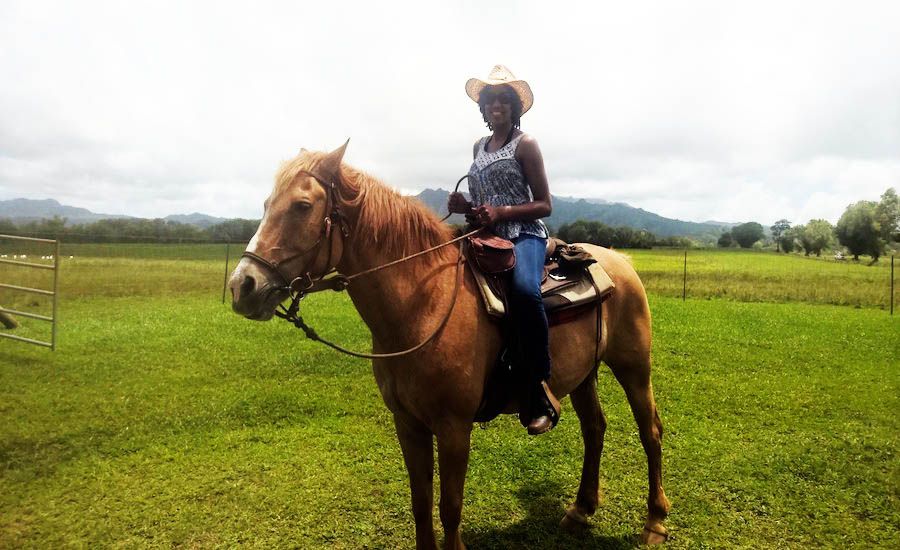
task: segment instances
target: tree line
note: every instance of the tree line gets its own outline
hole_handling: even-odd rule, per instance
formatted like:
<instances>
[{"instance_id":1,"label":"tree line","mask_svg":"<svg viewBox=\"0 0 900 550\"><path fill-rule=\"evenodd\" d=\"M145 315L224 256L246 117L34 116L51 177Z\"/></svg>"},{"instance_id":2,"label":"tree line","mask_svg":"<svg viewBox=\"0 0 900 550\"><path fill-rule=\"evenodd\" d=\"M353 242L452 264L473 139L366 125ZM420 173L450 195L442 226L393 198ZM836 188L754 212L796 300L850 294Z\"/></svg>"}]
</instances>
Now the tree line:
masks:
<instances>
[{"instance_id":1,"label":"tree line","mask_svg":"<svg viewBox=\"0 0 900 550\"><path fill-rule=\"evenodd\" d=\"M833 248L839 242L857 261L860 255L870 255L875 262L887 249L900 241L900 200L894 188L889 188L882 195L880 201L859 201L848 206L835 226L823 219L814 219L805 224L793 226L789 220L781 219L769 228L777 251L789 253L795 250L803 250L806 255L814 254L819 257L822 251ZM720 236L718 246L723 247L738 246L748 249L765 238L763 227L755 222L748 222L734 227Z\"/></svg>"},{"instance_id":2,"label":"tree line","mask_svg":"<svg viewBox=\"0 0 900 550\"><path fill-rule=\"evenodd\" d=\"M807 255L817 255L839 243L856 259L861 255L869 255L876 261L888 247L900 242L900 201L894 188L888 188L878 201L860 201L848 206L835 227L823 219L814 219L805 224L793 226L784 218L770 227L772 241L777 251L790 252L801 250ZM11 233L20 235L59 239L70 242L248 242L255 233L261 220L232 219L203 229L194 225L160 219L123 218L100 220L88 223L68 225L64 217L17 223L7 219L0 219L0 234ZM646 230L623 226L612 227L597 221L579 220L559 227L556 235L566 242L586 242L614 248L695 247L698 243L686 237L676 236L661 238ZM717 246L750 248L766 239L763 226L755 221L734 226L719 237Z\"/></svg>"},{"instance_id":3,"label":"tree line","mask_svg":"<svg viewBox=\"0 0 900 550\"><path fill-rule=\"evenodd\" d=\"M104 219L89 223L69 225L64 217L55 217L16 224L8 219L0 219L0 233L58 239L71 243L162 242L248 242L255 233L260 220L234 219L204 228L189 224L161 219L142 219L136 218ZM600 222L580 220L561 226L556 234L560 238L569 242L589 242L616 248L650 248L654 246L682 247L695 247L697 243L685 237L669 237L661 238L648 231L625 226L611 227Z\"/></svg>"},{"instance_id":4,"label":"tree line","mask_svg":"<svg viewBox=\"0 0 900 550\"><path fill-rule=\"evenodd\" d=\"M56 216L34 221L15 223L8 219L0 219L0 234L12 234L45 238L59 239L68 242L112 243L119 242L246 242L250 240L258 227L260 220L232 219L203 229L194 225L160 219L142 219L138 218L104 219L89 223L68 225L66 218Z\"/></svg>"},{"instance_id":5,"label":"tree line","mask_svg":"<svg viewBox=\"0 0 900 550\"><path fill-rule=\"evenodd\" d=\"M556 232L556 236L566 242L573 243L578 242L595 244L609 248L643 248L648 249L656 246L677 247L681 248L693 247L697 244L689 238L677 236L661 238L646 230L623 226L612 227L597 221L576 220L575 222L561 225Z\"/></svg>"}]
</instances>

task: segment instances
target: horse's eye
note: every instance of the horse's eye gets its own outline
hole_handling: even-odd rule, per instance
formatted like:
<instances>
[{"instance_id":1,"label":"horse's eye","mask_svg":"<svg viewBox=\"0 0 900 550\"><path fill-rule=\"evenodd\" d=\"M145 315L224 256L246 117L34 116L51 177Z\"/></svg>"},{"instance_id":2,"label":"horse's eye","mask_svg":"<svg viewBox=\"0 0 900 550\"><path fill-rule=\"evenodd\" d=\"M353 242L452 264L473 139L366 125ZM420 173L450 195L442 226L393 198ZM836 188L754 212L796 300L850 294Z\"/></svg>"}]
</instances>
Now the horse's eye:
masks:
<instances>
[{"instance_id":1,"label":"horse's eye","mask_svg":"<svg viewBox=\"0 0 900 550\"><path fill-rule=\"evenodd\" d=\"M292 208L297 211L303 212L311 208L312 204L308 202L304 201L297 201L293 203Z\"/></svg>"}]
</instances>

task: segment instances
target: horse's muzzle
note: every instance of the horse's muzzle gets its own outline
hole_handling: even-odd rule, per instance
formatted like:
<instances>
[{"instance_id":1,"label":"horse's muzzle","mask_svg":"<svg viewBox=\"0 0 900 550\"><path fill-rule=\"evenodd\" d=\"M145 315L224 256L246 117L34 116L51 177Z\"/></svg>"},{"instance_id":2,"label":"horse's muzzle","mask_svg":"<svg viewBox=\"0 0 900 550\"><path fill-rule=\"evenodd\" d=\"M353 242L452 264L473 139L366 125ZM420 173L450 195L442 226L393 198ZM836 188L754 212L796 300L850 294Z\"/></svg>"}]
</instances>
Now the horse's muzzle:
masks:
<instances>
[{"instance_id":1,"label":"horse's muzzle","mask_svg":"<svg viewBox=\"0 0 900 550\"><path fill-rule=\"evenodd\" d=\"M272 318L277 305L287 298L289 294L287 290L269 280L268 274L256 267L253 263L243 259L234 270L228 285L232 294L232 308L234 312L253 320L266 321Z\"/></svg>"}]
</instances>

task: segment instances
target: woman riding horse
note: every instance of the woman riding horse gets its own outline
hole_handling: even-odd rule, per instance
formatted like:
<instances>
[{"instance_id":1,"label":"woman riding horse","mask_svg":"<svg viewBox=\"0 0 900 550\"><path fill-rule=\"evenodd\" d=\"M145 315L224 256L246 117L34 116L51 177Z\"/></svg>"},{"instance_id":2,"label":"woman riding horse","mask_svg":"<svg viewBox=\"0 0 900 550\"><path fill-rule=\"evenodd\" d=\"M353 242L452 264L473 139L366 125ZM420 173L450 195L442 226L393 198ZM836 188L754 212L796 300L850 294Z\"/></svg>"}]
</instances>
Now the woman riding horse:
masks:
<instances>
[{"instance_id":1,"label":"woman riding horse","mask_svg":"<svg viewBox=\"0 0 900 550\"><path fill-rule=\"evenodd\" d=\"M280 303L290 297L289 284L311 292L341 281L372 336L373 374L385 405L391 411L409 479L417 549L437 549L433 522L435 442L440 483L440 517L446 549L463 550L461 521L473 423L503 343L501 331L481 303L475 281L464 267L450 229L419 201L403 196L373 177L343 162L346 145L328 153L303 150L279 169L260 224L230 279L234 311L258 322L271 319ZM662 485L662 430L651 383L651 315L643 285L627 259L618 253L589 244L581 244L615 282L615 292L592 310L551 328L550 355L555 363L549 385L557 396L571 395L571 406L580 423L584 451L578 492L561 521L566 529L586 528L600 501L599 468L606 424L597 390L597 368L602 359L627 395L647 458L648 487L647 510L641 541L655 543L667 540L665 521L670 506ZM476 195L483 188L472 185L479 208L471 213L500 230L535 221L550 204L544 177L543 191L534 184L542 170L536 145L521 137L509 161L491 163L498 169L522 168L522 180L530 183L533 200L509 203ZM514 103L505 97L495 97L486 112L494 129L505 127L509 140ZM504 140L487 147L481 140L478 145L485 154L497 154ZM525 108L531 104L531 94L516 95ZM509 77L504 83L515 92L521 82ZM342 278L323 278L334 269Z\"/></svg>"},{"instance_id":2,"label":"woman riding horse","mask_svg":"<svg viewBox=\"0 0 900 550\"><path fill-rule=\"evenodd\" d=\"M473 201L468 203L460 192L451 194L448 204L449 212L465 214L472 224L490 227L496 234L513 242L517 261L510 280L510 319L520 344L520 358L525 364L530 392L520 414L529 434L536 435L549 431L559 419L558 402L545 383L550 377L549 330L540 289L548 231L541 218L549 216L552 208L548 182L541 152L535 139L520 130L520 118L533 105L533 95L527 81L517 79L506 67L497 64L486 79L471 78L466 84L466 93L479 104L482 116L492 134L476 141L473 150L474 160L469 172L469 188Z\"/></svg>"}]
</instances>

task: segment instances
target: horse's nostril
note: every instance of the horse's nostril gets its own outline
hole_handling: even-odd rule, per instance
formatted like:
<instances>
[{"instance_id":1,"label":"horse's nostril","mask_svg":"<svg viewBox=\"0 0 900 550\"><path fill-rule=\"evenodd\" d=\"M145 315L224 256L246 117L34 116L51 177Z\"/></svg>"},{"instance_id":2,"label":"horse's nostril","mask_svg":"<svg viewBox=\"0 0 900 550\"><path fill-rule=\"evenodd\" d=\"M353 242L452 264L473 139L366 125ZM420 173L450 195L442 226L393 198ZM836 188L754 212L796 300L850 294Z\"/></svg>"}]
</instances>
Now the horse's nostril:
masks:
<instances>
[{"instance_id":1,"label":"horse's nostril","mask_svg":"<svg viewBox=\"0 0 900 550\"><path fill-rule=\"evenodd\" d=\"M240 295L245 296L251 293L255 288L255 280L250 276L246 276L240 286Z\"/></svg>"}]
</instances>

